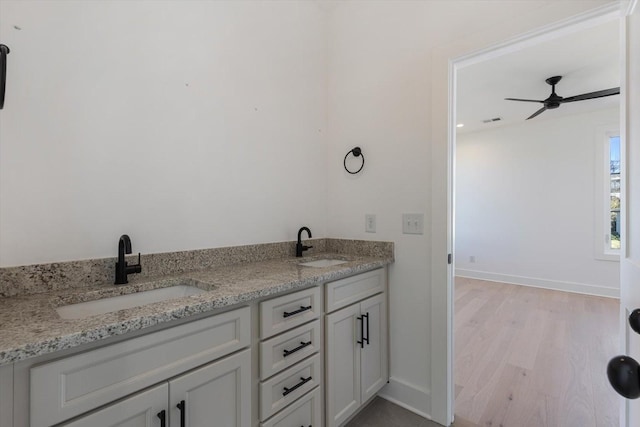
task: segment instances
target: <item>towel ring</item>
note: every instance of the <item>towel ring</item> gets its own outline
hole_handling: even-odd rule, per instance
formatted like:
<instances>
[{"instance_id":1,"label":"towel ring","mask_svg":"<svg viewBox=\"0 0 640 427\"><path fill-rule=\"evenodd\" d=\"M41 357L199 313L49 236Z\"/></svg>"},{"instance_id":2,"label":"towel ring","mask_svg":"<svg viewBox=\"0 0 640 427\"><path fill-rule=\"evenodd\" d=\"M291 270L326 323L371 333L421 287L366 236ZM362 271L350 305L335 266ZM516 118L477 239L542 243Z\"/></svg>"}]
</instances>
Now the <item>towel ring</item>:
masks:
<instances>
[{"instance_id":1,"label":"towel ring","mask_svg":"<svg viewBox=\"0 0 640 427\"><path fill-rule=\"evenodd\" d=\"M346 171L351 174L356 174L360 172L363 168L364 166L365 160L364 156L360 147L356 147L346 153L343 164ZM351 153L354 157L362 157L362 163L360 167L356 172L349 170L346 164L347 158Z\"/></svg>"}]
</instances>

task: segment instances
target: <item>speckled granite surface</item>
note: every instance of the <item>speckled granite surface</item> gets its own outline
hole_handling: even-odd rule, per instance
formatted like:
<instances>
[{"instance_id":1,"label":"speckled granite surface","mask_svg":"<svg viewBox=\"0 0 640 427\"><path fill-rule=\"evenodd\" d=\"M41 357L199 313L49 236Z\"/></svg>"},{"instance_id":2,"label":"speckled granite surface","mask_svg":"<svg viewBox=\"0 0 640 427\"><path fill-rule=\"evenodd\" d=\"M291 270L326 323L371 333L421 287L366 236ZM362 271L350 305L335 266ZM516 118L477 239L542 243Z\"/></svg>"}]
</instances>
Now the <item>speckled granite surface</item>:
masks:
<instances>
[{"instance_id":1,"label":"speckled granite surface","mask_svg":"<svg viewBox=\"0 0 640 427\"><path fill-rule=\"evenodd\" d=\"M84 288L107 283L114 283L116 257L108 258L0 268L0 297L8 297L74 288ZM270 243L154 254L141 254L142 273L129 276L130 283L142 282L154 277L214 268L227 265L262 261L295 256L295 242ZM311 255L317 252L325 252L326 239L305 240L305 244L311 243L314 248L304 255ZM336 247L353 246L354 242L364 242L356 240L331 239ZM363 253L372 253L370 246L376 247L376 243L385 249L386 242L367 242L363 246ZM129 264L137 264L137 253L126 257ZM360 252L350 252L356 254Z\"/></svg>"},{"instance_id":2,"label":"speckled granite surface","mask_svg":"<svg viewBox=\"0 0 640 427\"><path fill-rule=\"evenodd\" d=\"M289 255L274 259L215 266L197 271L143 278L124 286L116 286L109 284L73 286L43 292L0 298L0 365L22 360L114 336L221 308L243 303L287 291L333 280L393 263L393 243L382 242L378 245L368 242L358 246L358 241L327 239L327 245L333 248L334 252L317 253L312 256L305 256L304 261L322 258L343 259L348 263L324 268L303 267L297 264L302 260ZM65 320L60 318L54 309L63 305L161 287L171 286L177 284L187 284L199 287L208 292L188 297L184 297L76 320Z\"/></svg>"}]
</instances>

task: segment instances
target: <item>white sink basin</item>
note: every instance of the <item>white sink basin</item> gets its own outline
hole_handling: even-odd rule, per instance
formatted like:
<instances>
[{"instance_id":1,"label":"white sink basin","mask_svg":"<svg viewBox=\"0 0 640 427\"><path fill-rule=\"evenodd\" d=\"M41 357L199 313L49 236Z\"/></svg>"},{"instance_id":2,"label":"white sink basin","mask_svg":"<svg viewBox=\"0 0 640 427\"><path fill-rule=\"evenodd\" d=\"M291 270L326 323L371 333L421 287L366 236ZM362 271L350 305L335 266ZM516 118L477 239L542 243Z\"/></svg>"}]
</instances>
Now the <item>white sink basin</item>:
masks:
<instances>
[{"instance_id":1,"label":"white sink basin","mask_svg":"<svg viewBox=\"0 0 640 427\"><path fill-rule=\"evenodd\" d=\"M67 305L56 308L58 315L64 319L81 319L99 314L103 314L124 309L136 307L148 304L172 299L200 294L207 291L193 286L182 285L168 287L133 293Z\"/></svg>"},{"instance_id":2,"label":"white sink basin","mask_svg":"<svg viewBox=\"0 0 640 427\"><path fill-rule=\"evenodd\" d=\"M343 260L329 259L321 259L319 260L311 261L309 262L299 263L299 265L309 267L327 267L334 266L346 263L348 262Z\"/></svg>"}]
</instances>

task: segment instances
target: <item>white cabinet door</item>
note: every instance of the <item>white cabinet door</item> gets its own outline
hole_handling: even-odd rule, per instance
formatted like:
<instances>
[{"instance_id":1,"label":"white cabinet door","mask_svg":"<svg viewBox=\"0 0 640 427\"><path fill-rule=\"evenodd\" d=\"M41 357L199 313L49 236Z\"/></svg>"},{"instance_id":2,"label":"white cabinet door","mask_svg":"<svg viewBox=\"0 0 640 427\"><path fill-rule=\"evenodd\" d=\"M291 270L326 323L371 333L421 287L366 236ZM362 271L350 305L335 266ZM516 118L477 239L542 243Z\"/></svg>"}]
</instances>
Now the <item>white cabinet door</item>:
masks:
<instances>
[{"instance_id":1,"label":"white cabinet door","mask_svg":"<svg viewBox=\"0 0 640 427\"><path fill-rule=\"evenodd\" d=\"M360 304L361 317L364 317L365 327L365 344L361 351L361 390L362 396L361 401L365 402L371 397L375 395L386 383L388 377L387 352L387 331L386 308L386 300L384 294L367 299Z\"/></svg>"},{"instance_id":2,"label":"white cabinet door","mask_svg":"<svg viewBox=\"0 0 640 427\"><path fill-rule=\"evenodd\" d=\"M387 331L386 294L380 294L337 311L326 316L326 415L328 427L337 427L346 421L365 402L379 391L388 380L387 349Z\"/></svg>"},{"instance_id":3,"label":"white cabinet door","mask_svg":"<svg viewBox=\"0 0 640 427\"><path fill-rule=\"evenodd\" d=\"M142 392L136 394L124 400L69 423L63 425L67 427L161 427L168 426L168 415L166 411L167 407L168 389L167 383L164 383Z\"/></svg>"},{"instance_id":4,"label":"white cabinet door","mask_svg":"<svg viewBox=\"0 0 640 427\"><path fill-rule=\"evenodd\" d=\"M250 350L248 349L239 353L192 371L169 382L170 426L177 427L251 427L251 363ZM184 424L180 417L184 417Z\"/></svg>"},{"instance_id":5,"label":"white cabinet door","mask_svg":"<svg viewBox=\"0 0 640 427\"><path fill-rule=\"evenodd\" d=\"M338 426L357 410L361 403L360 378L360 344L355 343L361 340L359 319L360 307L358 303L326 316L326 408L327 418L326 422L328 427Z\"/></svg>"}]
</instances>

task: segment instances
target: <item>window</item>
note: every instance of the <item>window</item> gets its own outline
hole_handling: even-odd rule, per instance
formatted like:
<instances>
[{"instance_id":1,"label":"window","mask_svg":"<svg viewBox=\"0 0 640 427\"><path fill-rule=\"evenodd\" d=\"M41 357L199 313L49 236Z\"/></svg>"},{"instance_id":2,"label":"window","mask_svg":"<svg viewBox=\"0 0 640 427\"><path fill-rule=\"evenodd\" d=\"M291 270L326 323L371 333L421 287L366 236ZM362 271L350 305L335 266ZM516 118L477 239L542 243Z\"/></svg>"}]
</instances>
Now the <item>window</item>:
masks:
<instances>
[{"instance_id":1,"label":"window","mask_svg":"<svg viewBox=\"0 0 640 427\"><path fill-rule=\"evenodd\" d=\"M611 124L606 126L598 127L596 131L595 145L596 149L595 192L594 202L595 212L594 254L596 259L612 261L618 261L620 250L620 213L621 153L620 134L617 125Z\"/></svg>"},{"instance_id":2,"label":"window","mask_svg":"<svg viewBox=\"0 0 640 427\"><path fill-rule=\"evenodd\" d=\"M612 123L607 125L596 128L595 138L596 158L594 205L595 211L594 258L607 261L620 261L620 147L620 130L617 124Z\"/></svg>"},{"instance_id":3,"label":"window","mask_svg":"<svg viewBox=\"0 0 640 427\"><path fill-rule=\"evenodd\" d=\"M609 168L609 210L610 226L609 235L606 239L609 243L609 250L620 250L620 136L608 136Z\"/></svg>"}]
</instances>

